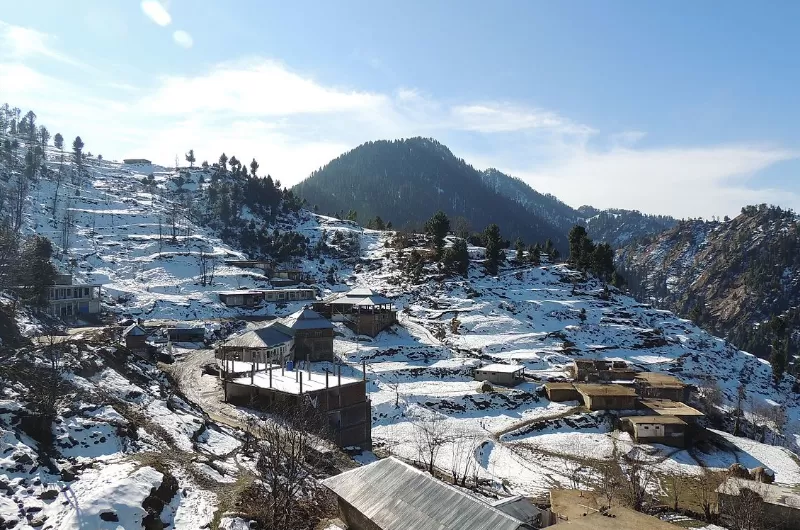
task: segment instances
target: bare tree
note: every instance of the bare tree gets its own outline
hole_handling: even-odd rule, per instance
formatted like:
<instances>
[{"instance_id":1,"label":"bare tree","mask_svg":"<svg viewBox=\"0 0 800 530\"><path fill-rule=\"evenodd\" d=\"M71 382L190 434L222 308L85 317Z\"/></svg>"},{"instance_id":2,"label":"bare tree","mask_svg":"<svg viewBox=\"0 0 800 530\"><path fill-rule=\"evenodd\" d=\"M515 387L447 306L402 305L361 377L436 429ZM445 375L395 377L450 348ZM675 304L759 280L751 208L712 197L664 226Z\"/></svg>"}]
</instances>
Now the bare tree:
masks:
<instances>
[{"instance_id":1,"label":"bare tree","mask_svg":"<svg viewBox=\"0 0 800 530\"><path fill-rule=\"evenodd\" d=\"M712 522L714 514L714 509L717 498L716 490L724 479L724 473L709 471L704 469L704 473L693 480L690 489L695 500L702 507L706 521Z\"/></svg>"},{"instance_id":2,"label":"bare tree","mask_svg":"<svg viewBox=\"0 0 800 530\"><path fill-rule=\"evenodd\" d=\"M216 263L216 261L211 253L206 253L205 249L202 249L198 259L198 261L200 272L200 282L202 286L213 285Z\"/></svg>"},{"instance_id":3,"label":"bare tree","mask_svg":"<svg viewBox=\"0 0 800 530\"><path fill-rule=\"evenodd\" d=\"M597 491L605 498L606 504L606 508L610 508L613 502L623 485L623 474L617 459L616 454L609 459L601 462L597 467L598 474Z\"/></svg>"},{"instance_id":4,"label":"bare tree","mask_svg":"<svg viewBox=\"0 0 800 530\"><path fill-rule=\"evenodd\" d=\"M677 511L684 491L687 487L688 476L680 470L674 470L664 477L665 484L667 488L667 497L673 511Z\"/></svg>"},{"instance_id":5,"label":"bare tree","mask_svg":"<svg viewBox=\"0 0 800 530\"><path fill-rule=\"evenodd\" d=\"M418 418L414 423L415 429L415 444L418 456L420 460L426 467L430 474L434 474L436 459L442 448L446 443L452 440L452 436L449 430L448 424L444 420L444 416L438 415Z\"/></svg>"},{"instance_id":6,"label":"bare tree","mask_svg":"<svg viewBox=\"0 0 800 530\"><path fill-rule=\"evenodd\" d=\"M719 501L719 510L729 528L736 530L760 530L768 528L779 528L779 526L773 526L771 521L765 521L764 499L765 488L762 483L751 481L744 481L747 485L738 487L738 495L721 495Z\"/></svg>"},{"instance_id":7,"label":"bare tree","mask_svg":"<svg viewBox=\"0 0 800 530\"><path fill-rule=\"evenodd\" d=\"M646 460L643 455L639 455L639 451L635 449L622 457L623 482L628 503L634 510L641 511L648 497L648 490L655 482L655 466Z\"/></svg>"},{"instance_id":8,"label":"bare tree","mask_svg":"<svg viewBox=\"0 0 800 530\"><path fill-rule=\"evenodd\" d=\"M477 476L476 476L478 465L474 455L475 449L481 439L480 435L463 428L457 428L452 431L450 447L452 459L451 473L454 484L467 485L467 480L471 478L477 483Z\"/></svg>"},{"instance_id":9,"label":"bare tree","mask_svg":"<svg viewBox=\"0 0 800 530\"><path fill-rule=\"evenodd\" d=\"M283 405L271 410L276 414L272 419L259 422L252 432L259 441L256 451L256 469L260 480L253 485L253 508L263 528L270 530L293 528L314 528L316 524L326 513L330 504L322 501L323 492L314 479L314 447L318 436L324 435L325 416L307 402L294 405Z\"/></svg>"},{"instance_id":10,"label":"bare tree","mask_svg":"<svg viewBox=\"0 0 800 530\"><path fill-rule=\"evenodd\" d=\"M588 454L588 451L583 437L576 437L571 443L571 450L569 454L565 453L558 453L556 456L564 469L564 473L570 483L571 489L579 490L583 482L584 476L586 469L584 459L586 457L576 456Z\"/></svg>"}]
</instances>

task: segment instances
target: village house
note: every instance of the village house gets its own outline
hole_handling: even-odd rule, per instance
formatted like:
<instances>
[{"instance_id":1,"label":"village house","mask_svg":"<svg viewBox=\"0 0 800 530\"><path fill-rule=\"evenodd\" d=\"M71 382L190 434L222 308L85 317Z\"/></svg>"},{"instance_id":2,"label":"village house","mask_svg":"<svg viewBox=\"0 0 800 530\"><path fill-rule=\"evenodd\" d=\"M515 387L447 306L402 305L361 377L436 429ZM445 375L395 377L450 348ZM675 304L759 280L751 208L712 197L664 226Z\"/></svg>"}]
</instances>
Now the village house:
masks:
<instances>
[{"instance_id":1,"label":"village house","mask_svg":"<svg viewBox=\"0 0 800 530\"><path fill-rule=\"evenodd\" d=\"M551 401L556 402L575 401L580 400L581 397L574 384L570 382L549 382L544 384L544 388L548 399Z\"/></svg>"},{"instance_id":2,"label":"village house","mask_svg":"<svg viewBox=\"0 0 800 530\"><path fill-rule=\"evenodd\" d=\"M294 342L293 355L294 360L305 360L313 362L334 360L333 343L334 333L333 324L315 311L306 307L272 324L273 327L292 337Z\"/></svg>"},{"instance_id":3,"label":"village house","mask_svg":"<svg viewBox=\"0 0 800 530\"><path fill-rule=\"evenodd\" d=\"M723 523L733 526L735 522L739 522L743 516L747 515L758 518L759 528L767 528L779 530L792 530L800 528L800 493L789 487L774 484L770 484L734 477L729 477L716 489L718 500L718 512Z\"/></svg>"},{"instance_id":4,"label":"village house","mask_svg":"<svg viewBox=\"0 0 800 530\"><path fill-rule=\"evenodd\" d=\"M616 384L576 384L575 387L580 395L584 405L589 411L606 410L632 410L636 408L636 402L637 396L635 390L632 388Z\"/></svg>"},{"instance_id":5,"label":"village house","mask_svg":"<svg viewBox=\"0 0 800 530\"><path fill-rule=\"evenodd\" d=\"M217 293L219 298L222 303L229 307L255 307L266 301L267 302L282 303L297 301L310 301L316 299L316 293L314 289L310 288L298 288L296 289L255 289L223 291Z\"/></svg>"},{"instance_id":6,"label":"village house","mask_svg":"<svg viewBox=\"0 0 800 530\"><path fill-rule=\"evenodd\" d=\"M342 377L340 365L338 373L305 371L286 368L292 364L286 362L287 366L272 364L257 372L254 366L250 373L227 374L223 383L225 400L233 404L250 406L259 405L268 408L280 404L296 409L303 402L311 404L313 411L323 413L327 419L327 435L340 447L358 447L371 450L371 403L367 396L365 375L360 378Z\"/></svg>"},{"instance_id":7,"label":"village house","mask_svg":"<svg viewBox=\"0 0 800 530\"><path fill-rule=\"evenodd\" d=\"M139 158L132 158L128 159L123 159L123 163L126 165L151 165L151 161L147 159Z\"/></svg>"},{"instance_id":8,"label":"village house","mask_svg":"<svg viewBox=\"0 0 800 530\"><path fill-rule=\"evenodd\" d=\"M148 336L148 332L143 327L135 323L126 327L123 331L122 335L125 341L126 348L136 354L141 355L147 352L148 346L146 341Z\"/></svg>"},{"instance_id":9,"label":"village house","mask_svg":"<svg viewBox=\"0 0 800 530\"><path fill-rule=\"evenodd\" d=\"M274 363L283 364L292 358L294 343L293 337L282 330L270 325L258 329L249 331L230 338L223 342L216 348L215 357L220 361L224 372L236 372L241 370L231 368L232 363L258 363L266 365Z\"/></svg>"},{"instance_id":10,"label":"village house","mask_svg":"<svg viewBox=\"0 0 800 530\"><path fill-rule=\"evenodd\" d=\"M486 365L474 369L474 379L480 381L487 381L493 384L499 384L507 386L514 386L524 381L524 366L516 364L503 364L498 363Z\"/></svg>"},{"instance_id":11,"label":"village house","mask_svg":"<svg viewBox=\"0 0 800 530\"><path fill-rule=\"evenodd\" d=\"M596 383L597 382L632 381L637 371L631 369L625 361L619 360L593 359L577 359L573 361L572 372L573 377L576 382Z\"/></svg>"},{"instance_id":12,"label":"village house","mask_svg":"<svg viewBox=\"0 0 800 530\"><path fill-rule=\"evenodd\" d=\"M668 399L640 398L638 403L640 408L648 410L652 414L657 415L678 417L688 422L693 422L700 418L704 417L703 413L692 407L683 403L674 401Z\"/></svg>"},{"instance_id":13,"label":"village house","mask_svg":"<svg viewBox=\"0 0 800 530\"><path fill-rule=\"evenodd\" d=\"M101 284L81 283L73 283L72 274L58 274L54 283L48 290L48 313L53 316L66 319L83 318L90 318L100 313L101 309L100 302Z\"/></svg>"},{"instance_id":14,"label":"village house","mask_svg":"<svg viewBox=\"0 0 800 530\"><path fill-rule=\"evenodd\" d=\"M359 334L368 335L374 337L383 330L397 322L397 314L390 299L370 289L357 288L345 293L335 294L322 301L313 304L313 309L329 319L342 322Z\"/></svg>"},{"instance_id":15,"label":"village house","mask_svg":"<svg viewBox=\"0 0 800 530\"><path fill-rule=\"evenodd\" d=\"M531 530L537 527L522 521L504 512L393 457L389 457L326 479L321 482L336 496L340 518L344 521L349 530L402 530L415 529L464 530Z\"/></svg>"},{"instance_id":16,"label":"village house","mask_svg":"<svg viewBox=\"0 0 800 530\"><path fill-rule=\"evenodd\" d=\"M622 429L630 434L637 443L658 443L675 447L683 448L687 446L687 423L678 417L653 415L655 416L633 416L621 418L620 423Z\"/></svg>"},{"instance_id":17,"label":"village house","mask_svg":"<svg viewBox=\"0 0 800 530\"><path fill-rule=\"evenodd\" d=\"M270 273L274 267L274 260L224 260L224 265L246 269L260 269L266 273Z\"/></svg>"},{"instance_id":18,"label":"village house","mask_svg":"<svg viewBox=\"0 0 800 530\"><path fill-rule=\"evenodd\" d=\"M634 387L639 395L644 398L668 399L678 402L684 402L688 400L689 396L689 387L679 379L673 376L667 374L655 372L639 372L634 379Z\"/></svg>"}]
</instances>

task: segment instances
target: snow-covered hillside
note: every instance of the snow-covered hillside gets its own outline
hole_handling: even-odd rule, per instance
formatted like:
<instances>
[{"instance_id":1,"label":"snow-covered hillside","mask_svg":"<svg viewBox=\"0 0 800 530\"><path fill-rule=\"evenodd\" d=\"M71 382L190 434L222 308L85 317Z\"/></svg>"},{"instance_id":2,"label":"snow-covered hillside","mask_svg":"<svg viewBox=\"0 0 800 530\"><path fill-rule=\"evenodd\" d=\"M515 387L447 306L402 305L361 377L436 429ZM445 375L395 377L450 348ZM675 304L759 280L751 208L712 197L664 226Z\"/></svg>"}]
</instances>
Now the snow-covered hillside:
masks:
<instances>
[{"instance_id":1,"label":"snow-covered hillside","mask_svg":"<svg viewBox=\"0 0 800 530\"><path fill-rule=\"evenodd\" d=\"M750 467L762 465L775 470L777 483L800 484L800 465L788 449L720 433L716 441L691 450L675 450L660 446L636 446L627 435L613 430L609 415L580 413L576 403L551 403L536 390L542 380L566 377L565 368L579 357L623 359L643 370L669 372L702 389L720 388L725 411L733 409L740 383L746 384L745 412L754 420L763 421L762 410L780 407L787 415L783 443L797 448L800 404L788 376L775 387L769 365L671 314L641 304L557 264L514 269L506 263L497 277L486 276L480 263L472 262L468 278L446 276L429 263L419 283L412 284L400 265L411 249L393 249L393 233L361 229L356 224L304 212L278 221L308 238L312 248L324 237L329 245L337 232L359 240L359 258L345 258L331 251L298 260L292 265L310 273L320 294L364 285L395 298L400 323L374 339L354 337L350 330L336 323L335 351L350 373L358 376L365 360L372 408L375 449L419 461L419 431L435 421L455 435L436 453L435 465L445 472L470 473L499 492L537 495L553 485L569 485L570 458L597 460L637 449L664 474L679 470L690 475L740 462ZM165 469L177 479L182 494L168 498L159 516L175 528L198 528L209 521L219 502L217 494L247 463L237 459L238 433L213 425L202 415L203 391L192 404L170 393L170 382L152 365L139 360L109 367L114 352L92 354L102 363L82 376L77 368L70 377L77 387L110 399L78 400L56 429L59 440L70 440L58 451L57 466L68 460L97 462L81 471L78 481L60 493L68 505L37 498L57 477L37 464L34 441L24 438L10 420L19 397L7 392L3 397L0 483L13 484L12 502L0 500L0 515L29 519L20 509L33 506L58 528L71 528L79 514L113 509L119 517L141 517L142 494L164 482ZM106 310L147 319L208 320L253 314L219 304L215 291L270 284L258 271L223 266L222 259L247 257L204 228L183 217L173 242L169 217L174 211L173 172L153 167L158 185L152 194L142 182L142 172L115 163L91 161L88 185L63 185L54 216L52 209L56 183L45 179L33 187L24 229L52 237L62 247L65 212L72 212L74 228L58 265L85 280L104 283ZM520 362L535 379L512 389L481 391L470 370L483 362ZM137 427L138 441L120 438L118 430L142 415L170 435L153 437ZM212 285L200 285L200 254L213 254L218 264ZM256 309L255 314L287 314L297 305ZM177 455L166 468L150 459L150 453ZM211 352L187 349L176 366ZM206 391L219 383L212 375L197 375ZM199 170L191 172L189 188L201 186ZM106 507L118 497L131 498L124 506Z\"/></svg>"}]
</instances>

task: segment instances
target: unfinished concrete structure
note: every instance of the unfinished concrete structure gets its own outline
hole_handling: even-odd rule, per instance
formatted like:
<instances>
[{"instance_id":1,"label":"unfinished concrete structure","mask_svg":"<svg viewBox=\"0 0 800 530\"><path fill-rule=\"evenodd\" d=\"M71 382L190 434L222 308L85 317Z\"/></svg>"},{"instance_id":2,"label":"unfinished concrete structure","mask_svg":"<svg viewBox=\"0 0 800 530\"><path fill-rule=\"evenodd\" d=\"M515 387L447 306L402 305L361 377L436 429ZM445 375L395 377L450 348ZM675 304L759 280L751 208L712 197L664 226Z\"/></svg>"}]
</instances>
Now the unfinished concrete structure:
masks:
<instances>
[{"instance_id":1,"label":"unfinished concrete structure","mask_svg":"<svg viewBox=\"0 0 800 530\"><path fill-rule=\"evenodd\" d=\"M683 402L688 400L689 396L689 387L679 379L671 375L657 372L638 372L634 379L634 387L639 395L644 398L668 399L678 402Z\"/></svg>"},{"instance_id":2,"label":"unfinished concrete structure","mask_svg":"<svg viewBox=\"0 0 800 530\"><path fill-rule=\"evenodd\" d=\"M493 384L499 384L507 386L514 386L524 381L524 374L525 366L516 364L503 364L495 363L476 368L474 371L474 379L480 381L487 381Z\"/></svg>"},{"instance_id":3,"label":"unfinished concrete structure","mask_svg":"<svg viewBox=\"0 0 800 530\"><path fill-rule=\"evenodd\" d=\"M397 315L391 300L376 292L365 288L355 288L348 292L333 295L320 302L313 303L313 309L331 320L343 322L357 333L374 337L383 330L397 322Z\"/></svg>"},{"instance_id":4,"label":"unfinished concrete structure","mask_svg":"<svg viewBox=\"0 0 800 530\"><path fill-rule=\"evenodd\" d=\"M592 411L603 410L632 410L636 408L636 402L637 396L635 390L632 388L616 384L576 384L575 387L580 395L584 405L587 409Z\"/></svg>"},{"instance_id":5,"label":"unfinished concrete structure","mask_svg":"<svg viewBox=\"0 0 800 530\"><path fill-rule=\"evenodd\" d=\"M620 419L621 429L631 434L636 443L658 443L676 447L683 448L687 446L688 425L679 417L653 415L651 416L628 416Z\"/></svg>"},{"instance_id":6,"label":"unfinished concrete structure","mask_svg":"<svg viewBox=\"0 0 800 530\"><path fill-rule=\"evenodd\" d=\"M245 375L234 375L223 382L226 401L237 405L260 406L269 409L274 406L285 405L294 408L302 402L311 404L314 411L323 413L327 417L329 437L340 447L359 447L365 449L371 448L371 404L367 396L365 378L342 377L340 366L337 373L290 370L283 366L271 365L260 371L253 371Z\"/></svg>"}]
</instances>

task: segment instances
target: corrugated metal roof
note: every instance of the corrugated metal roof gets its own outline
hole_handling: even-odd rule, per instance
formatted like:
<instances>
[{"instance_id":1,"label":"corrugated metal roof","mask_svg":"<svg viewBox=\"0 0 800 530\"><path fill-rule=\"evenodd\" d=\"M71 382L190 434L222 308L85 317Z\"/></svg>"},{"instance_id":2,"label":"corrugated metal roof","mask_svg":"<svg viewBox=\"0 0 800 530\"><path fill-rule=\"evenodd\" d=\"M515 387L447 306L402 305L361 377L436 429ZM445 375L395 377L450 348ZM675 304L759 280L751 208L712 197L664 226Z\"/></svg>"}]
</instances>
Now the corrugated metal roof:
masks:
<instances>
[{"instance_id":1,"label":"corrugated metal roof","mask_svg":"<svg viewBox=\"0 0 800 530\"><path fill-rule=\"evenodd\" d=\"M231 338L223 343L223 347L252 349L267 348L271 348L292 340L291 336L281 331L274 326L268 326L263 328L246 332L240 335Z\"/></svg>"},{"instance_id":2,"label":"corrugated metal roof","mask_svg":"<svg viewBox=\"0 0 800 530\"><path fill-rule=\"evenodd\" d=\"M367 297L355 301L352 305L361 306L368 306L390 304L393 302L389 299L380 295L375 295Z\"/></svg>"},{"instance_id":3,"label":"corrugated metal roof","mask_svg":"<svg viewBox=\"0 0 800 530\"><path fill-rule=\"evenodd\" d=\"M284 318L280 319L281 323L288 328L293 330L308 329L329 329L333 328L333 324L317 312L307 308L298 311Z\"/></svg>"},{"instance_id":4,"label":"corrugated metal roof","mask_svg":"<svg viewBox=\"0 0 800 530\"><path fill-rule=\"evenodd\" d=\"M537 507L526 498L522 496L515 496L495 501L490 505L500 510L514 518L527 523L539 523L541 519L542 510Z\"/></svg>"},{"instance_id":5,"label":"corrugated metal roof","mask_svg":"<svg viewBox=\"0 0 800 530\"><path fill-rule=\"evenodd\" d=\"M129 325L123 332L123 336L140 336L147 335L147 331L136 323Z\"/></svg>"},{"instance_id":6,"label":"corrugated metal roof","mask_svg":"<svg viewBox=\"0 0 800 530\"><path fill-rule=\"evenodd\" d=\"M533 528L507 514L394 458L390 457L324 480L323 484L350 505L372 521L383 530L431 529L438 530L516 530Z\"/></svg>"}]
</instances>

